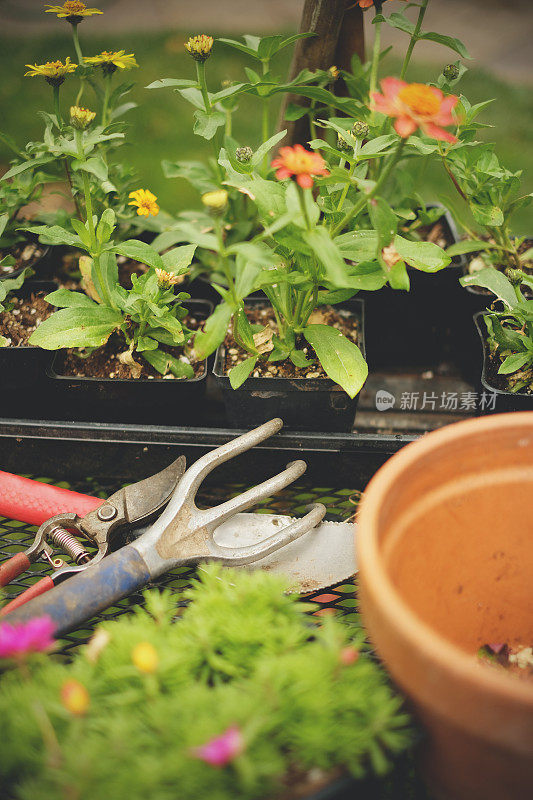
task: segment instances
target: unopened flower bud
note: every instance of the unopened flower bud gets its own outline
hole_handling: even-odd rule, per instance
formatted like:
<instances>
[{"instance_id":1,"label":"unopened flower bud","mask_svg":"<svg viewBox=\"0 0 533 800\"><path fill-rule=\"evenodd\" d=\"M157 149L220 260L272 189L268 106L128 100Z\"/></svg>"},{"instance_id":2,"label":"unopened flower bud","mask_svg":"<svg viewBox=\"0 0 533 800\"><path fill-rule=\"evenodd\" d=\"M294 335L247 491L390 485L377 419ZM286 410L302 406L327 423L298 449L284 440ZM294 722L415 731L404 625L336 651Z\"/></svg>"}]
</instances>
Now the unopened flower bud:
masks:
<instances>
[{"instance_id":1,"label":"unopened flower bud","mask_svg":"<svg viewBox=\"0 0 533 800\"><path fill-rule=\"evenodd\" d=\"M83 130L89 126L95 118L96 113L82 107L74 106L70 106L70 124L74 127L80 130Z\"/></svg>"},{"instance_id":2,"label":"unopened flower bud","mask_svg":"<svg viewBox=\"0 0 533 800\"><path fill-rule=\"evenodd\" d=\"M349 152L353 149L347 141L339 134L338 133L337 140L337 149L341 151L342 152Z\"/></svg>"},{"instance_id":3,"label":"unopened flower bud","mask_svg":"<svg viewBox=\"0 0 533 800\"><path fill-rule=\"evenodd\" d=\"M201 34L189 38L184 46L193 58L197 61L203 62L210 57L214 41L212 36Z\"/></svg>"},{"instance_id":4,"label":"unopened flower bud","mask_svg":"<svg viewBox=\"0 0 533 800\"><path fill-rule=\"evenodd\" d=\"M90 702L90 697L86 687L77 680L72 679L66 681L61 688L61 700L64 707L75 716L83 716L89 708Z\"/></svg>"},{"instance_id":5,"label":"unopened flower bud","mask_svg":"<svg viewBox=\"0 0 533 800\"><path fill-rule=\"evenodd\" d=\"M357 139L363 139L368 136L369 130L369 126L363 121L358 120L354 124L351 130L352 135Z\"/></svg>"},{"instance_id":6,"label":"unopened flower bud","mask_svg":"<svg viewBox=\"0 0 533 800\"><path fill-rule=\"evenodd\" d=\"M251 159L253 155L253 151L251 147L247 146L243 146L236 149L235 155L237 160L241 163L248 163Z\"/></svg>"},{"instance_id":7,"label":"unopened flower bud","mask_svg":"<svg viewBox=\"0 0 533 800\"><path fill-rule=\"evenodd\" d=\"M505 269L505 275L513 286L520 286L522 282L523 278L523 274L521 270L510 268Z\"/></svg>"},{"instance_id":8,"label":"unopened flower bud","mask_svg":"<svg viewBox=\"0 0 533 800\"><path fill-rule=\"evenodd\" d=\"M442 73L447 81L455 80L459 75L459 67L455 64L449 64L444 67Z\"/></svg>"},{"instance_id":9,"label":"unopened flower bud","mask_svg":"<svg viewBox=\"0 0 533 800\"><path fill-rule=\"evenodd\" d=\"M133 648L132 655L132 661L139 671L148 674L156 672L159 664L159 656L154 646L148 642L141 642Z\"/></svg>"},{"instance_id":10,"label":"unopened flower bud","mask_svg":"<svg viewBox=\"0 0 533 800\"><path fill-rule=\"evenodd\" d=\"M228 194L226 190L222 189L208 192L202 195L202 202L209 212L215 216L221 215L224 211L226 207L228 199Z\"/></svg>"},{"instance_id":11,"label":"unopened flower bud","mask_svg":"<svg viewBox=\"0 0 533 800\"><path fill-rule=\"evenodd\" d=\"M169 289L174 285L179 283L183 281L183 277L176 275L165 270L160 268L155 268L155 272L157 277L159 287L165 289Z\"/></svg>"}]
</instances>

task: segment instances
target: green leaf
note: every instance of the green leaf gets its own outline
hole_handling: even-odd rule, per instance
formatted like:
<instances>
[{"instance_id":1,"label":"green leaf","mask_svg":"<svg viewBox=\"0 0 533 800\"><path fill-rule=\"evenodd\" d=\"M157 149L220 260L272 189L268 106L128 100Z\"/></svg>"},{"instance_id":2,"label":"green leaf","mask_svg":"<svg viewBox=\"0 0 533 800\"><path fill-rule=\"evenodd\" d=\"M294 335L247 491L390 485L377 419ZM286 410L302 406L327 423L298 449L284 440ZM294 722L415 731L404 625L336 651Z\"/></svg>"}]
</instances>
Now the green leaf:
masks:
<instances>
[{"instance_id":1,"label":"green leaf","mask_svg":"<svg viewBox=\"0 0 533 800\"><path fill-rule=\"evenodd\" d=\"M324 227L315 227L314 229L303 234L305 239L319 260L323 265L328 279L334 287L341 288L347 288L349 285L349 277L343 257L339 249L328 232Z\"/></svg>"},{"instance_id":2,"label":"green leaf","mask_svg":"<svg viewBox=\"0 0 533 800\"><path fill-rule=\"evenodd\" d=\"M116 220L115 212L110 207L104 210L97 226L96 232L97 238L100 243L107 243L111 237L115 226Z\"/></svg>"},{"instance_id":3,"label":"green leaf","mask_svg":"<svg viewBox=\"0 0 533 800\"><path fill-rule=\"evenodd\" d=\"M39 239L42 243L55 245L60 244L65 244L74 247L79 247L82 249L87 249L80 238L61 227L56 225L53 226L39 225L37 226L24 227L20 229L39 235Z\"/></svg>"},{"instance_id":4,"label":"green leaf","mask_svg":"<svg viewBox=\"0 0 533 800\"><path fill-rule=\"evenodd\" d=\"M345 233L335 237L334 241L340 252L343 258L358 262L371 261L375 256L377 251L378 237L376 231L372 230L359 230Z\"/></svg>"},{"instance_id":5,"label":"green leaf","mask_svg":"<svg viewBox=\"0 0 533 800\"><path fill-rule=\"evenodd\" d=\"M197 246L195 243L190 245L185 245L173 248L167 252L163 253L161 257L166 270L175 273L188 267L191 263L195 253Z\"/></svg>"},{"instance_id":6,"label":"green leaf","mask_svg":"<svg viewBox=\"0 0 533 800\"><path fill-rule=\"evenodd\" d=\"M502 225L504 221L504 216L500 207L496 206L482 205L475 203L471 203L470 207L475 220L480 224L492 227L498 227Z\"/></svg>"},{"instance_id":7,"label":"green leaf","mask_svg":"<svg viewBox=\"0 0 533 800\"><path fill-rule=\"evenodd\" d=\"M0 215L0 236L2 235L4 231L9 220L9 213L5 213Z\"/></svg>"},{"instance_id":8,"label":"green leaf","mask_svg":"<svg viewBox=\"0 0 533 800\"><path fill-rule=\"evenodd\" d=\"M434 32L424 32L419 35L418 39L433 41L447 47L457 53L463 58L470 59L471 57L466 47L459 39L446 35Z\"/></svg>"},{"instance_id":9,"label":"green leaf","mask_svg":"<svg viewBox=\"0 0 533 800\"><path fill-rule=\"evenodd\" d=\"M84 292L72 291L68 290L65 288L60 288L46 295L45 300L51 304L59 308L86 307L94 308L97 304L87 296Z\"/></svg>"},{"instance_id":10,"label":"green leaf","mask_svg":"<svg viewBox=\"0 0 533 800\"><path fill-rule=\"evenodd\" d=\"M153 89L168 88L168 87L184 89L184 88L195 87L198 85L196 81L188 79L163 78L155 81L144 88L149 89Z\"/></svg>"},{"instance_id":11,"label":"green leaf","mask_svg":"<svg viewBox=\"0 0 533 800\"><path fill-rule=\"evenodd\" d=\"M244 309L241 306L234 317L234 327L235 325L237 335L246 347L247 350L253 353L257 352L253 337L253 330Z\"/></svg>"},{"instance_id":12,"label":"green leaf","mask_svg":"<svg viewBox=\"0 0 533 800\"><path fill-rule=\"evenodd\" d=\"M79 307L65 308L53 314L39 325L30 338L29 343L47 350L54 350L67 347L98 347L105 344L112 332L121 326L123 319L120 313L106 306L95 304L91 307Z\"/></svg>"},{"instance_id":13,"label":"green leaf","mask_svg":"<svg viewBox=\"0 0 533 800\"><path fill-rule=\"evenodd\" d=\"M26 161L14 166L4 174L0 180L3 181L7 180L30 169L34 169L45 164L49 163L55 159L51 154Z\"/></svg>"},{"instance_id":14,"label":"green leaf","mask_svg":"<svg viewBox=\"0 0 533 800\"><path fill-rule=\"evenodd\" d=\"M392 266L388 273L388 281L391 287L396 290L409 291L410 287L410 282L408 273L404 261L399 261Z\"/></svg>"},{"instance_id":15,"label":"green leaf","mask_svg":"<svg viewBox=\"0 0 533 800\"><path fill-rule=\"evenodd\" d=\"M391 26L410 35L414 33L415 28L412 22L400 12L395 12L386 17L380 14L374 17L373 24L377 24L379 22L385 22Z\"/></svg>"},{"instance_id":16,"label":"green leaf","mask_svg":"<svg viewBox=\"0 0 533 800\"><path fill-rule=\"evenodd\" d=\"M216 308L205 324L204 330L197 333L194 340L194 348L198 357L201 359L205 358L215 351L224 340L230 320L232 316L233 310L227 303L220 303Z\"/></svg>"},{"instance_id":17,"label":"green leaf","mask_svg":"<svg viewBox=\"0 0 533 800\"><path fill-rule=\"evenodd\" d=\"M240 387L250 375L254 368L257 362L257 356L252 356L235 366L229 371L228 375L231 385L234 390Z\"/></svg>"},{"instance_id":18,"label":"green leaf","mask_svg":"<svg viewBox=\"0 0 533 800\"><path fill-rule=\"evenodd\" d=\"M398 219L395 213L384 198L380 197L368 203L368 208L371 221L378 234L379 239L378 246L380 250L390 244L397 231Z\"/></svg>"},{"instance_id":19,"label":"green leaf","mask_svg":"<svg viewBox=\"0 0 533 800\"><path fill-rule=\"evenodd\" d=\"M447 266L451 261L450 255L437 245L430 242L411 241L397 235L394 240L394 246L398 253L405 262L416 269L426 272L435 272Z\"/></svg>"},{"instance_id":20,"label":"green leaf","mask_svg":"<svg viewBox=\"0 0 533 800\"><path fill-rule=\"evenodd\" d=\"M211 140L215 134L218 128L225 124L225 115L221 112L216 111L208 113L202 110L198 110L194 112L195 122L193 128L194 133L208 140Z\"/></svg>"},{"instance_id":21,"label":"green leaf","mask_svg":"<svg viewBox=\"0 0 533 800\"><path fill-rule=\"evenodd\" d=\"M533 353L518 353L507 356L498 370L498 374L510 374L520 369L533 360Z\"/></svg>"},{"instance_id":22,"label":"green leaf","mask_svg":"<svg viewBox=\"0 0 533 800\"><path fill-rule=\"evenodd\" d=\"M142 351L142 357L157 370L160 374L165 375L170 372L178 378L187 379L194 377L194 371L191 365L184 362L174 356L159 349L147 350Z\"/></svg>"},{"instance_id":23,"label":"green leaf","mask_svg":"<svg viewBox=\"0 0 533 800\"><path fill-rule=\"evenodd\" d=\"M472 275L463 276L460 280L461 285L466 286L480 286L488 289L492 292L511 309L517 305L518 301L513 286L505 275L498 270L492 267L488 267L479 271Z\"/></svg>"},{"instance_id":24,"label":"green leaf","mask_svg":"<svg viewBox=\"0 0 533 800\"><path fill-rule=\"evenodd\" d=\"M314 349L322 366L329 377L343 388L349 396L353 399L361 389L368 375L368 366L358 346L346 338L335 328L325 325L316 324L307 326L303 332L306 339Z\"/></svg>"},{"instance_id":25,"label":"green leaf","mask_svg":"<svg viewBox=\"0 0 533 800\"><path fill-rule=\"evenodd\" d=\"M90 238L89 232L84 223L75 217L71 218L71 225L75 230L86 247L89 248L91 243Z\"/></svg>"},{"instance_id":26,"label":"green leaf","mask_svg":"<svg viewBox=\"0 0 533 800\"><path fill-rule=\"evenodd\" d=\"M460 255L475 252L482 250L489 250L494 248L494 245L489 242L481 240L464 240L455 243L446 248L446 253L451 256Z\"/></svg>"},{"instance_id":27,"label":"green leaf","mask_svg":"<svg viewBox=\"0 0 533 800\"><path fill-rule=\"evenodd\" d=\"M108 181L108 169L106 164L101 157L92 157L84 161L73 160L72 167L74 171L82 170L93 174L101 181Z\"/></svg>"},{"instance_id":28,"label":"green leaf","mask_svg":"<svg viewBox=\"0 0 533 800\"><path fill-rule=\"evenodd\" d=\"M164 269L164 264L160 255L149 245L139 240L131 239L112 246L111 251L148 265L159 268Z\"/></svg>"},{"instance_id":29,"label":"green leaf","mask_svg":"<svg viewBox=\"0 0 533 800\"><path fill-rule=\"evenodd\" d=\"M359 158L369 157L381 152L390 146L398 142L398 136L394 134L388 134L379 136L366 142L361 148L358 153Z\"/></svg>"},{"instance_id":30,"label":"green leaf","mask_svg":"<svg viewBox=\"0 0 533 800\"><path fill-rule=\"evenodd\" d=\"M253 155L251 161L252 165L255 166L259 165L268 153L277 143L283 139L287 132L285 129L277 133L268 139L267 141L260 145Z\"/></svg>"},{"instance_id":31,"label":"green leaf","mask_svg":"<svg viewBox=\"0 0 533 800\"><path fill-rule=\"evenodd\" d=\"M27 276L34 274L32 269L27 266L16 278L7 278L0 280L0 302L4 300L8 294L21 288Z\"/></svg>"},{"instance_id":32,"label":"green leaf","mask_svg":"<svg viewBox=\"0 0 533 800\"><path fill-rule=\"evenodd\" d=\"M216 181L208 168L202 162L190 161L182 161L172 162L164 159L161 163L163 174L168 178L173 178L178 177L186 180L200 192L204 193L218 188Z\"/></svg>"},{"instance_id":33,"label":"green leaf","mask_svg":"<svg viewBox=\"0 0 533 800\"><path fill-rule=\"evenodd\" d=\"M294 349L290 353L289 357L293 364L298 368L304 368L309 365L313 363L312 360L308 359L303 351Z\"/></svg>"}]
</instances>

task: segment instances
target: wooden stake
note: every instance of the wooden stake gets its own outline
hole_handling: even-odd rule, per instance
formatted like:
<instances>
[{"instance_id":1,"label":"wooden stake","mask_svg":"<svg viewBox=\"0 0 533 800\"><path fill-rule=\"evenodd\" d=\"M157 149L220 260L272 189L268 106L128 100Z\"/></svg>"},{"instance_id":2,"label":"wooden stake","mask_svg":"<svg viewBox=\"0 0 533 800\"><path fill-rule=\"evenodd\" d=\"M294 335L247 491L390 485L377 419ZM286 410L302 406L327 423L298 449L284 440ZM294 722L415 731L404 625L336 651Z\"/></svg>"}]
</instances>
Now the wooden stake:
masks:
<instances>
[{"instance_id":1,"label":"wooden stake","mask_svg":"<svg viewBox=\"0 0 533 800\"><path fill-rule=\"evenodd\" d=\"M295 78L301 70L306 68L310 70L325 69L335 65L342 69L349 69L354 52L364 61L364 43L363 12L353 0L305 0L299 32L314 32L315 36L300 40L296 44L289 74L289 80ZM306 144L310 137L309 123L307 116L292 122L284 122L285 111L290 102L307 107L310 103L309 99L293 95L285 95L280 112L279 129L287 128L287 135L281 144ZM346 88L341 80L336 82L335 92L340 95L346 95Z\"/></svg>"}]
</instances>

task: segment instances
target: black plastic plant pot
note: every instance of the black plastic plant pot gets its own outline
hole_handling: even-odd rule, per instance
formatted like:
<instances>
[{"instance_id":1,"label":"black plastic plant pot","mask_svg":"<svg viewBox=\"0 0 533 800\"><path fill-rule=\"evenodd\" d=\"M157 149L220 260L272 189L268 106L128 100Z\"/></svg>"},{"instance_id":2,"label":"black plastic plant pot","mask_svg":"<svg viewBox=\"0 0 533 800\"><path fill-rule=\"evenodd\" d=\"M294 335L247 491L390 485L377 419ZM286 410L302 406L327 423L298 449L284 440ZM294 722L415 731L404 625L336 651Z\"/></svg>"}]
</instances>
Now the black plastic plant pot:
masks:
<instances>
[{"instance_id":1,"label":"black plastic plant pot","mask_svg":"<svg viewBox=\"0 0 533 800\"><path fill-rule=\"evenodd\" d=\"M480 338L483 355L481 373L478 379L479 383L478 394L478 410L480 414L522 411L533 411L533 394L507 391L496 387L491 381L491 364L487 336L487 331L482 311L474 314L474 322Z\"/></svg>"},{"instance_id":2,"label":"black plastic plant pot","mask_svg":"<svg viewBox=\"0 0 533 800\"><path fill-rule=\"evenodd\" d=\"M225 370L225 346L221 344L216 353L213 374L221 392L229 424L233 427L247 429L257 426L274 417L281 417L287 430L338 432L352 431L359 395L352 400L342 388L328 378L249 377L238 389L233 390ZM358 322L358 346L365 356L364 313L364 302L357 299L340 304L336 307L351 312ZM264 301L250 300L249 303L264 305Z\"/></svg>"},{"instance_id":3,"label":"black plastic plant pot","mask_svg":"<svg viewBox=\"0 0 533 800\"><path fill-rule=\"evenodd\" d=\"M54 401L62 408L62 418L85 421L188 425L193 424L201 419L208 370L207 359L203 364L202 372L193 378L184 380L159 378L149 379L122 379L69 376L61 373L66 353L60 351L55 356L47 373L54 383L53 393ZM212 304L206 300L190 300L182 303L199 319L207 319L212 310Z\"/></svg>"},{"instance_id":4,"label":"black plastic plant pot","mask_svg":"<svg viewBox=\"0 0 533 800\"><path fill-rule=\"evenodd\" d=\"M470 348L477 346L471 327L472 306L459 282L464 270L464 256L453 257L450 265L436 273L428 273L409 267L410 292L394 290L388 285L378 291L361 293L365 301L366 316L367 348L369 367L374 370L401 364L408 368L430 368L447 359L457 349L465 346L466 341ZM446 237L451 244L458 241L458 233L450 213L443 209L442 221ZM438 204L428 204L428 208L435 208Z\"/></svg>"},{"instance_id":5,"label":"black plastic plant pot","mask_svg":"<svg viewBox=\"0 0 533 800\"><path fill-rule=\"evenodd\" d=\"M7 346L0 348L0 415L6 416L13 412L22 417L26 411L35 406L36 398L45 413L48 400L46 370L51 361L51 354L47 351L35 346ZM46 294L56 289L57 285L53 282L28 280L13 294L17 297L25 299L32 294L40 293Z\"/></svg>"},{"instance_id":6,"label":"black plastic plant pot","mask_svg":"<svg viewBox=\"0 0 533 800\"><path fill-rule=\"evenodd\" d=\"M50 250L50 246L39 243L38 236L27 232L26 236L25 245L35 244L39 246L39 250L38 254L29 259L24 263L12 271L4 273L0 267L0 280L14 278L20 275L25 268L31 268L36 273L38 273L38 277L45 277L45 268Z\"/></svg>"}]
</instances>

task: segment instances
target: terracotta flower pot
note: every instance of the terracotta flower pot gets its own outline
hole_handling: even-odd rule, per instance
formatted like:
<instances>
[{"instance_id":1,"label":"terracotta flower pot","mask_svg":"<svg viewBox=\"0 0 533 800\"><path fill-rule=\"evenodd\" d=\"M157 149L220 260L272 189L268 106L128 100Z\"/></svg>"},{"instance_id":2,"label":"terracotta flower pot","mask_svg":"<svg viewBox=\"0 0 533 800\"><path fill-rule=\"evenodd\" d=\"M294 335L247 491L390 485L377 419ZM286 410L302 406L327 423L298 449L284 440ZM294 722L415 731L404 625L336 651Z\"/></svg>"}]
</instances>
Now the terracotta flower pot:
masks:
<instances>
[{"instance_id":1,"label":"terracotta flower pot","mask_svg":"<svg viewBox=\"0 0 533 800\"><path fill-rule=\"evenodd\" d=\"M533 548L531 507L533 500L533 412L490 416L449 426L403 448L382 467L369 484L359 512L358 552L363 620L376 647L395 681L412 702L413 710L427 733L421 752L422 765L435 797L457 800L528 800L533 796L533 683L479 663L475 654L486 643L532 644L533 640Z\"/></svg>"}]
</instances>

